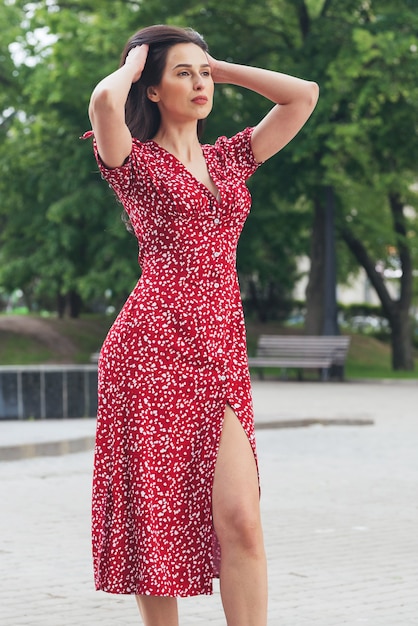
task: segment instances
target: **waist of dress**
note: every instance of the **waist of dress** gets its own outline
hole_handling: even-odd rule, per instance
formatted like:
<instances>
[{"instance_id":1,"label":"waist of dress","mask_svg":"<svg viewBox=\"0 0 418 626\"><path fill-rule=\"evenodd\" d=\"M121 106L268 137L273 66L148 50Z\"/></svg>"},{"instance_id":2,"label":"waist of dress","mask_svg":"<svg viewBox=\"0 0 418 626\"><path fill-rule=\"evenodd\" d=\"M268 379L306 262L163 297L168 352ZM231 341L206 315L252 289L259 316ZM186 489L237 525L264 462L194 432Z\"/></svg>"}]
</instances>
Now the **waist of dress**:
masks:
<instances>
[{"instance_id":1,"label":"waist of dress","mask_svg":"<svg viewBox=\"0 0 418 626\"><path fill-rule=\"evenodd\" d=\"M206 289L217 284L221 285L226 288L235 284L237 280L237 275L235 263L230 260L221 259L215 256L214 259L209 260L201 259L194 259L193 262L184 263L180 263L172 259L154 259L143 261L141 279L144 284L155 287L173 289L180 289L184 288L191 289Z\"/></svg>"}]
</instances>

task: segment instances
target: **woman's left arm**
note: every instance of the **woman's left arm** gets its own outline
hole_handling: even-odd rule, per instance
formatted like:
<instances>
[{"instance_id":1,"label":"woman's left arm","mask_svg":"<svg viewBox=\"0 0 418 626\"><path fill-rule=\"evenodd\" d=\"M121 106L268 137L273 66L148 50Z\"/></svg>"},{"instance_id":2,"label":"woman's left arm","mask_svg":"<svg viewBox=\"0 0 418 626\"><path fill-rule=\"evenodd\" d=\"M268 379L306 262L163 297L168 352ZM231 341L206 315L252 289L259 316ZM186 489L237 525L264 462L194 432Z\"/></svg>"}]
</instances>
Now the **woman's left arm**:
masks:
<instances>
[{"instance_id":1,"label":"woman's left arm","mask_svg":"<svg viewBox=\"0 0 418 626\"><path fill-rule=\"evenodd\" d=\"M214 83L229 83L252 90L274 102L275 106L259 123L255 128L252 135L252 148L256 162L263 162L281 150L301 129L315 108L319 94L319 87L315 82L311 82L288 75L264 69L218 61L208 55Z\"/></svg>"}]
</instances>

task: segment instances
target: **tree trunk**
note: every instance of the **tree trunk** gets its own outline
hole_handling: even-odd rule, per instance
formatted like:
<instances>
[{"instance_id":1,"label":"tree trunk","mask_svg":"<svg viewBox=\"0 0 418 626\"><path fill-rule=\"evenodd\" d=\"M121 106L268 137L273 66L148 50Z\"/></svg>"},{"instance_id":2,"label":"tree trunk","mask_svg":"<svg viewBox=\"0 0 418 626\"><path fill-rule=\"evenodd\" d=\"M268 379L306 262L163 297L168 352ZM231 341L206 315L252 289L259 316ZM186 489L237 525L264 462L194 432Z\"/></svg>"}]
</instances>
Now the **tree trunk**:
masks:
<instances>
[{"instance_id":1,"label":"tree trunk","mask_svg":"<svg viewBox=\"0 0 418 626\"><path fill-rule=\"evenodd\" d=\"M248 281L248 288L249 298L250 310L255 312L259 322L264 323L267 321L267 317L265 309L263 305L262 298L260 302L259 291L256 281L252 277Z\"/></svg>"},{"instance_id":2,"label":"tree trunk","mask_svg":"<svg viewBox=\"0 0 418 626\"><path fill-rule=\"evenodd\" d=\"M33 299L31 291L31 289L26 289L28 290L23 289L23 297L25 304L28 309L28 311L32 313L33 311Z\"/></svg>"},{"instance_id":3,"label":"tree trunk","mask_svg":"<svg viewBox=\"0 0 418 626\"><path fill-rule=\"evenodd\" d=\"M82 302L81 298L77 292L73 290L70 290L67 295L68 310L70 318L78 318L81 312Z\"/></svg>"},{"instance_id":4,"label":"tree trunk","mask_svg":"<svg viewBox=\"0 0 418 626\"><path fill-rule=\"evenodd\" d=\"M390 324L391 330L392 364L393 370L399 370L410 371L414 370L414 363L413 346L411 340L412 332L409 311L398 310L392 317Z\"/></svg>"},{"instance_id":5,"label":"tree trunk","mask_svg":"<svg viewBox=\"0 0 418 626\"><path fill-rule=\"evenodd\" d=\"M310 335L320 335L322 331L324 319L324 293L325 261L325 211L321 202L318 199L315 203L312 229L309 279L306 291L306 303L307 309L305 321L305 334Z\"/></svg>"},{"instance_id":6,"label":"tree trunk","mask_svg":"<svg viewBox=\"0 0 418 626\"><path fill-rule=\"evenodd\" d=\"M325 216L325 258L324 293L324 315L322 333L324 335L333 336L339 334L338 319L338 312L336 292L337 282L336 266L337 266L335 247L335 230L334 226L335 214L335 196L333 186L327 186L326 191Z\"/></svg>"},{"instance_id":7,"label":"tree trunk","mask_svg":"<svg viewBox=\"0 0 418 626\"><path fill-rule=\"evenodd\" d=\"M397 245L402 271L402 275L400 281L400 296L396 304L391 323L392 337L392 365L394 370L405 370L409 371L414 369L414 363L410 309L412 304L413 290L413 263L407 237L407 225L404 213L404 206L398 194L391 194L389 198L394 228L397 238Z\"/></svg>"},{"instance_id":8,"label":"tree trunk","mask_svg":"<svg viewBox=\"0 0 418 626\"><path fill-rule=\"evenodd\" d=\"M397 236L397 245L402 271L402 276L400 282L400 295L398 300L392 300L384 282L383 276L377 271L374 263L363 244L354 235L347 227L341 233L345 242L358 262L364 269L381 302L384 313L389 323L391 330L392 358L392 366L394 370L401 370L410 371L414 369L414 364L410 312L412 302L413 284L413 274L411 254L407 242L404 208L398 196L394 195L389 197L395 231Z\"/></svg>"},{"instance_id":9,"label":"tree trunk","mask_svg":"<svg viewBox=\"0 0 418 626\"><path fill-rule=\"evenodd\" d=\"M61 293L57 293L57 310L58 316L60 319L64 318L66 306L66 301L65 297Z\"/></svg>"}]
</instances>

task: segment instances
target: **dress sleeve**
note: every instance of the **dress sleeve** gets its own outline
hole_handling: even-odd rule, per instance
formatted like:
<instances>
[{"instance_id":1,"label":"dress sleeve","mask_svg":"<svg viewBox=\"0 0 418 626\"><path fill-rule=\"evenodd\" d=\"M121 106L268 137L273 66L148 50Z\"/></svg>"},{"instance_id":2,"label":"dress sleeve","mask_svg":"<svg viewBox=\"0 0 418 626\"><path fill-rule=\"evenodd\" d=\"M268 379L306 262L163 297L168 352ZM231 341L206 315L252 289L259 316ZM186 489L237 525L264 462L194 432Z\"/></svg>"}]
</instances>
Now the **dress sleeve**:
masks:
<instances>
[{"instance_id":1,"label":"dress sleeve","mask_svg":"<svg viewBox=\"0 0 418 626\"><path fill-rule=\"evenodd\" d=\"M103 162L98 151L96 140L93 137L93 147L94 153L102 178L106 180L114 191L119 199L122 203L129 196L135 181L140 173L137 165L141 162L140 156L142 143L137 140L133 139L131 152L125 161L123 165L115 168L108 168Z\"/></svg>"},{"instance_id":2,"label":"dress sleeve","mask_svg":"<svg viewBox=\"0 0 418 626\"><path fill-rule=\"evenodd\" d=\"M256 161L252 150L251 142L251 138L254 127L249 127L230 138L223 136L219 137L215 144L215 148L218 155L224 163L226 169L230 169L240 178L247 180L256 170L261 164Z\"/></svg>"}]
</instances>

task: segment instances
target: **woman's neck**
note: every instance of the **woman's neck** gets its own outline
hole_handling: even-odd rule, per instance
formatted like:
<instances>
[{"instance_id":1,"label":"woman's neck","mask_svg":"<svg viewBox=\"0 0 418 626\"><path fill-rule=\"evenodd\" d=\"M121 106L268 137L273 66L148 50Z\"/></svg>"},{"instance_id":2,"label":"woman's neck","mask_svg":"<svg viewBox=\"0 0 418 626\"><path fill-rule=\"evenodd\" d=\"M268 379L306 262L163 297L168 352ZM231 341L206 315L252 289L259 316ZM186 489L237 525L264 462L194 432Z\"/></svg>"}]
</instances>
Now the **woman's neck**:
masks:
<instances>
[{"instance_id":1,"label":"woman's neck","mask_svg":"<svg viewBox=\"0 0 418 626\"><path fill-rule=\"evenodd\" d=\"M161 126L154 137L153 140L166 150L173 154L184 163L193 161L197 155L201 155L201 148L197 133L196 122L192 125L185 126L167 127Z\"/></svg>"}]
</instances>

